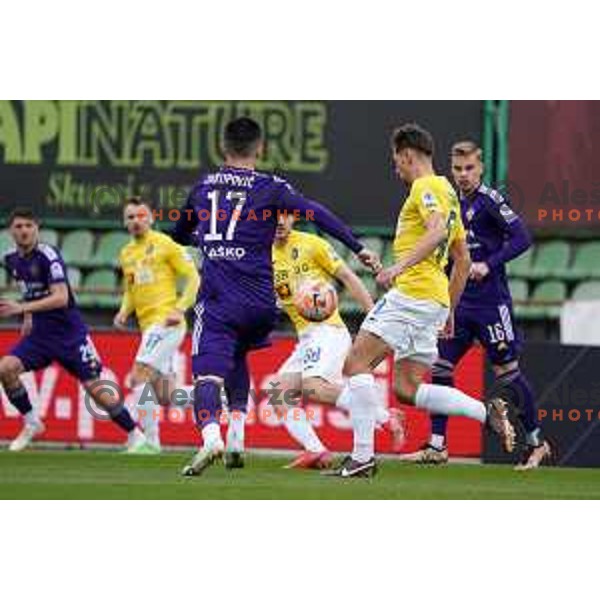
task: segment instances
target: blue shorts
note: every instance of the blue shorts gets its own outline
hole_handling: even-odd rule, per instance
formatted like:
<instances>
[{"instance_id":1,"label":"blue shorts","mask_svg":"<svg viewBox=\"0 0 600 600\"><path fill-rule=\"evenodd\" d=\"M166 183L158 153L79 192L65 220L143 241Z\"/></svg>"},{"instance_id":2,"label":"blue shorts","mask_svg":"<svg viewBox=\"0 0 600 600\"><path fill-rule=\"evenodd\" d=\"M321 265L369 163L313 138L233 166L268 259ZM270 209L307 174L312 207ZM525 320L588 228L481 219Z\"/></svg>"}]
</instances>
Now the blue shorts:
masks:
<instances>
[{"instance_id":1,"label":"blue shorts","mask_svg":"<svg viewBox=\"0 0 600 600\"><path fill-rule=\"evenodd\" d=\"M90 337L86 334L69 340L64 340L52 338L43 338L39 335L30 335L22 338L8 354L20 359L26 371L35 371L48 367L52 362L56 362L81 382L91 381L98 378L102 370L102 365L98 354Z\"/></svg>"},{"instance_id":2,"label":"blue shorts","mask_svg":"<svg viewBox=\"0 0 600 600\"><path fill-rule=\"evenodd\" d=\"M454 365L458 363L476 341L480 342L492 364L500 366L518 359L521 351L521 339L520 332L515 328L512 306L509 302L496 306L469 308L458 307L455 314L455 333L453 338L448 340L439 340L438 345L439 359L449 362Z\"/></svg>"},{"instance_id":3,"label":"blue shorts","mask_svg":"<svg viewBox=\"0 0 600 600\"><path fill-rule=\"evenodd\" d=\"M263 348L270 346L269 336L275 326L277 319L277 312L271 308L263 308L225 307L208 301L199 303L194 310L194 325L192 333L192 371L194 376L214 375L226 379L234 368L235 364L251 350Z\"/></svg>"}]
</instances>

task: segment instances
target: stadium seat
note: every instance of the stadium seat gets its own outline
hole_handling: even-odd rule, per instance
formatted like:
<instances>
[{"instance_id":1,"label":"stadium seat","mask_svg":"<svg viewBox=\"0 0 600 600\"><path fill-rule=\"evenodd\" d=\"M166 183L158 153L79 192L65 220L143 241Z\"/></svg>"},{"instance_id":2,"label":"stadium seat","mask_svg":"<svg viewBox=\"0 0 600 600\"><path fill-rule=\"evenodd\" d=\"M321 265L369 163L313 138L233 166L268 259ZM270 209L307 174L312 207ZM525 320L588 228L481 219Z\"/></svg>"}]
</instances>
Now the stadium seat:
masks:
<instances>
[{"instance_id":1,"label":"stadium seat","mask_svg":"<svg viewBox=\"0 0 600 600\"><path fill-rule=\"evenodd\" d=\"M545 319L543 318L555 319L560 316L561 308L567 297L567 289L565 283L561 281L552 280L542 282L537 285L529 299L529 305L521 307L516 312L517 316L527 319Z\"/></svg>"},{"instance_id":2,"label":"stadium seat","mask_svg":"<svg viewBox=\"0 0 600 600\"><path fill-rule=\"evenodd\" d=\"M4 268L0 268L0 290L2 290L6 288L8 284L6 271Z\"/></svg>"},{"instance_id":3,"label":"stadium seat","mask_svg":"<svg viewBox=\"0 0 600 600\"><path fill-rule=\"evenodd\" d=\"M101 236L99 240L97 250L89 262L90 266L114 267L118 266L118 262L119 254L124 245L128 243L130 238L127 233L120 231L111 231Z\"/></svg>"},{"instance_id":4,"label":"stadium seat","mask_svg":"<svg viewBox=\"0 0 600 600\"><path fill-rule=\"evenodd\" d=\"M382 256L383 266L388 267L394 263L393 240L386 240Z\"/></svg>"},{"instance_id":5,"label":"stadium seat","mask_svg":"<svg viewBox=\"0 0 600 600\"><path fill-rule=\"evenodd\" d=\"M79 268L73 267L68 267L67 271L70 284L72 289L76 292L81 286L81 272Z\"/></svg>"},{"instance_id":6,"label":"stadium seat","mask_svg":"<svg viewBox=\"0 0 600 600\"><path fill-rule=\"evenodd\" d=\"M326 241L330 243L338 255L344 260L346 260L348 253L348 249L344 244L332 237L326 236Z\"/></svg>"},{"instance_id":7,"label":"stadium seat","mask_svg":"<svg viewBox=\"0 0 600 600\"><path fill-rule=\"evenodd\" d=\"M82 293L78 295L79 304L85 308L97 307L110 309L118 307L120 303L120 291L118 287L116 273L111 269L99 269L91 272L85 278Z\"/></svg>"},{"instance_id":8,"label":"stadium seat","mask_svg":"<svg viewBox=\"0 0 600 600\"><path fill-rule=\"evenodd\" d=\"M574 291L571 297L572 300L600 300L600 281L586 281L578 285Z\"/></svg>"},{"instance_id":9,"label":"stadium seat","mask_svg":"<svg viewBox=\"0 0 600 600\"><path fill-rule=\"evenodd\" d=\"M600 278L600 242L585 242L580 245L575 253L575 257L571 266L560 273L561 278L569 280L580 280L592 277L596 277Z\"/></svg>"},{"instance_id":10,"label":"stadium seat","mask_svg":"<svg viewBox=\"0 0 600 600\"><path fill-rule=\"evenodd\" d=\"M515 304L522 304L526 302L528 298L528 285L527 281L520 279L509 279L509 286L512 297Z\"/></svg>"},{"instance_id":11,"label":"stadium seat","mask_svg":"<svg viewBox=\"0 0 600 600\"><path fill-rule=\"evenodd\" d=\"M59 236L57 231L53 229L42 228L40 231L40 241L49 245L57 247L58 243Z\"/></svg>"},{"instance_id":12,"label":"stadium seat","mask_svg":"<svg viewBox=\"0 0 600 600\"><path fill-rule=\"evenodd\" d=\"M507 264L507 271L510 277L527 278L530 276L534 254L534 249L532 248L526 252Z\"/></svg>"},{"instance_id":13,"label":"stadium seat","mask_svg":"<svg viewBox=\"0 0 600 600\"><path fill-rule=\"evenodd\" d=\"M9 232L5 228L5 230L0 231L0 256L4 255L14 244Z\"/></svg>"},{"instance_id":14,"label":"stadium seat","mask_svg":"<svg viewBox=\"0 0 600 600\"><path fill-rule=\"evenodd\" d=\"M570 245L566 241L555 241L547 242L538 246L533 264L529 272L528 277L538 279L545 279L555 277L562 277L562 273L566 271L569 264L571 253Z\"/></svg>"},{"instance_id":15,"label":"stadium seat","mask_svg":"<svg viewBox=\"0 0 600 600\"><path fill-rule=\"evenodd\" d=\"M94 235L88 230L76 230L66 234L62 240L61 251L65 263L70 266L84 266L88 264L93 252L94 242Z\"/></svg>"}]
</instances>

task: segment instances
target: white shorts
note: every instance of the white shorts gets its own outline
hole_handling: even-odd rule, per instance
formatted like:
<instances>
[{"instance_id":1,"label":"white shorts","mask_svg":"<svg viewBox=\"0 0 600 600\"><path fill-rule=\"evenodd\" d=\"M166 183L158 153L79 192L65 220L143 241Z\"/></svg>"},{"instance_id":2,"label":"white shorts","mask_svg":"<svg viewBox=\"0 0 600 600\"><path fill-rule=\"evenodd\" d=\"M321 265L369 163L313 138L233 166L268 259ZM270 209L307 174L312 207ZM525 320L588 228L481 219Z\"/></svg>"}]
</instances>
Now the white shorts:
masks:
<instances>
[{"instance_id":1,"label":"white shorts","mask_svg":"<svg viewBox=\"0 0 600 600\"><path fill-rule=\"evenodd\" d=\"M343 384L343 366L352 344L351 336L345 326L334 326L326 324L313 324L306 328L301 334L292 354L279 370L278 375L302 373L302 378L319 377L331 383L338 384Z\"/></svg>"},{"instance_id":2,"label":"white shorts","mask_svg":"<svg viewBox=\"0 0 600 600\"><path fill-rule=\"evenodd\" d=\"M167 327L160 325L153 325L146 330L143 334L141 343L135 361L136 363L140 363L151 367L163 375L167 375L173 373L173 358L177 350L185 338L186 330L186 326Z\"/></svg>"},{"instance_id":3,"label":"white shorts","mask_svg":"<svg viewBox=\"0 0 600 600\"><path fill-rule=\"evenodd\" d=\"M447 308L437 302L412 298L401 293L396 289L392 289L381 298L365 319L361 328L383 339L395 352L395 362L406 358L432 366L436 359L438 354L438 334L445 324L447 320L449 312Z\"/></svg>"}]
</instances>

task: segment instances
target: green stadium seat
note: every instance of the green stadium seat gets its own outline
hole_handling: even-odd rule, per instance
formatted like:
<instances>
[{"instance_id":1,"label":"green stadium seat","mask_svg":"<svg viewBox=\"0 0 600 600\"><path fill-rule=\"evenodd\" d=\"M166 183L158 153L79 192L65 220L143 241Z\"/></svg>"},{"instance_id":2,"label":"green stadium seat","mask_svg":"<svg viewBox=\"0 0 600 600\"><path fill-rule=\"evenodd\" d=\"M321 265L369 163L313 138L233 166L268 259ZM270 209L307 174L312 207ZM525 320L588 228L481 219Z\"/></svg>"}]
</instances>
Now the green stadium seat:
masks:
<instances>
[{"instance_id":1,"label":"green stadium seat","mask_svg":"<svg viewBox=\"0 0 600 600\"><path fill-rule=\"evenodd\" d=\"M13 247L14 243L7 229L0 231L0 256L4 255L9 249Z\"/></svg>"},{"instance_id":2,"label":"green stadium seat","mask_svg":"<svg viewBox=\"0 0 600 600\"><path fill-rule=\"evenodd\" d=\"M576 251L572 265L567 269L560 273L561 278L569 280L579 280L588 279L592 277L600 278L600 242L586 242L579 245Z\"/></svg>"},{"instance_id":3,"label":"green stadium seat","mask_svg":"<svg viewBox=\"0 0 600 600\"><path fill-rule=\"evenodd\" d=\"M94 235L88 230L76 230L66 234L62 240L61 251L65 263L70 266L84 266L88 264L93 252L94 244Z\"/></svg>"},{"instance_id":4,"label":"green stadium seat","mask_svg":"<svg viewBox=\"0 0 600 600\"><path fill-rule=\"evenodd\" d=\"M517 316L527 319L555 319L560 316L561 308L567 297L567 288L565 283L561 281L551 280L539 283L535 288L529 299L529 305L521 307L516 311Z\"/></svg>"},{"instance_id":5,"label":"green stadium seat","mask_svg":"<svg viewBox=\"0 0 600 600\"><path fill-rule=\"evenodd\" d=\"M341 242L329 236L325 238L327 242L331 244L331 245L339 256L345 261L349 252L348 248Z\"/></svg>"},{"instance_id":6,"label":"green stadium seat","mask_svg":"<svg viewBox=\"0 0 600 600\"><path fill-rule=\"evenodd\" d=\"M572 300L600 300L600 281L586 281L578 285L574 291L571 297Z\"/></svg>"},{"instance_id":7,"label":"green stadium seat","mask_svg":"<svg viewBox=\"0 0 600 600\"><path fill-rule=\"evenodd\" d=\"M40 231L40 241L49 245L57 247L58 243L59 236L57 231L53 229L42 228Z\"/></svg>"},{"instance_id":8,"label":"green stadium seat","mask_svg":"<svg viewBox=\"0 0 600 600\"><path fill-rule=\"evenodd\" d=\"M89 262L90 266L114 267L118 266L118 261L120 250L129 242L130 237L127 233L120 231L112 231L101 236L99 240L97 250Z\"/></svg>"},{"instance_id":9,"label":"green stadium seat","mask_svg":"<svg viewBox=\"0 0 600 600\"><path fill-rule=\"evenodd\" d=\"M0 290L6 289L8 284L6 271L4 268L0 268Z\"/></svg>"},{"instance_id":10,"label":"green stadium seat","mask_svg":"<svg viewBox=\"0 0 600 600\"><path fill-rule=\"evenodd\" d=\"M85 277L82 292L78 296L78 300L80 305L85 308L114 308L119 306L120 302L120 292L115 271L111 269L98 269L91 272Z\"/></svg>"},{"instance_id":11,"label":"green stadium seat","mask_svg":"<svg viewBox=\"0 0 600 600\"><path fill-rule=\"evenodd\" d=\"M512 297L515 304L522 304L526 302L528 298L528 285L527 281L520 279L509 279L509 286Z\"/></svg>"},{"instance_id":12,"label":"green stadium seat","mask_svg":"<svg viewBox=\"0 0 600 600\"><path fill-rule=\"evenodd\" d=\"M72 289L76 292L81 286L81 281L82 277L80 269L75 267L68 267L67 269L69 281Z\"/></svg>"},{"instance_id":13,"label":"green stadium seat","mask_svg":"<svg viewBox=\"0 0 600 600\"><path fill-rule=\"evenodd\" d=\"M570 261L571 253L570 245L564 241L560 240L556 241L547 242L538 246L534 261L529 273L528 277L538 279L545 279L555 277L559 277L566 271Z\"/></svg>"},{"instance_id":14,"label":"green stadium seat","mask_svg":"<svg viewBox=\"0 0 600 600\"><path fill-rule=\"evenodd\" d=\"M382 259L384 267L388 267L392 265L395 261L394 253L393 248L393 240L386 240L383 253L382 255Z\"/></svg>"},{"instance_id":15,"label":"green stadium seat","mask_svg":"<svg viewBox=\"0 0 600 600\"><path fill-rule=\"evenodd\" d=\"M524 278L529 278L534 255L534 249L532 248L512 261L508 263L507 268L508 275L511 277Z\"/></svg>"}]
</instances>

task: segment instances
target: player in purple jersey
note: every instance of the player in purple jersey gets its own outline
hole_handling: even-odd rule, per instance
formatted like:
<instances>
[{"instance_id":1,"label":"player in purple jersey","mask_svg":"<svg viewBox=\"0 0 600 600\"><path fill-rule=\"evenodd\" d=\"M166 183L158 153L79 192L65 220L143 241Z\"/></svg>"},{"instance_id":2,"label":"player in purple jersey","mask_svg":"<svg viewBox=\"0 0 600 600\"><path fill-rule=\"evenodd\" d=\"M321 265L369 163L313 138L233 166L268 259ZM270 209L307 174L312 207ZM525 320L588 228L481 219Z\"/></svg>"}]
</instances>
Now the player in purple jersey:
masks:
<instances>
[{"instance_id":1,"label":"player in purple jersey","mask_svg":"<svg viewBox=\"0 0 600 600\"><path fill-rule=\"evenodd\" d=\"M87 392L110 416L119 427L129 434L130 447L138 450L146 445L145 437L131 417L128 411L99 378L102 368L100 359L78 309L69 283L65 264L59 252L55 247L39 242L39 221L30 209L17 209L9 216L8 225L16 247L3 256L3 263L10 276L18 284L23 296L22 302L0 299L0 317L23 316L22 338L8 354L0 359L0 381L9 400L24 418L24 428L10 446L13 451L23 450L33 439L45 430L34 409L19 376L25 372L42 369L56 361L81 382Z\"/></svg>"},{"instance_id":2,"label":"player in purple jersey","mask_svg":"<svg viewBox=\"0 0 600 600\"><path fill-rule=\"evenodd\" d=\"M260 126L250 118L239 118L226 125L224 137L225 164L217 171L201 178L192 190L173 232L174 239L180 243L198 245L203 253L202 284L195 312L195 320L192 338L192 369L195 383L194 398L194 414L204 442L203 447L183 471L183 475L197 475L225 453L219 425L223 391L230 410L245 412L249 390L247 355L251 350L268 345L268 337L275 324L277 313L273 282L272 249L278 216L286 211L311 221L355 252L364 264L375 270L380 267L379 257L360 244L350 229L323 206L304 197L283 179L271 174L255 171L256 164L262 152L263 140Z\"/></svg>"},{"instance_id":3,"label":"player in purple jersey","mask_svg":"<svg viewBox=\"0 0 600 600\"><path fill-rule=\"evenodd\" d=\"M522 471L537 468L552 455L551 447L542 435L536 412L532 388L519 367L520 333L514 325L512 302L504 265L526 251L531 246L531 239L525 225L506 200L496 191L482 184L483 166L480 147L469 141L454 144L451 155L453 176L460 193L462 216L467 232L467 241L473 262L469 280L455 314L455 330L453 338L439 341L439 357L432 370L433 382L442 385L453 386L454 369L476 340L482 344L491 363L496 377L495 394L513 402L517 406L526 437L526 450L516 468ZM440 464L448 461L446 442L447 416L433 416L432 421L432 433L429 443L414 455L406 455L403 459L428 464Z\"/></svg>"}]
</instances>

